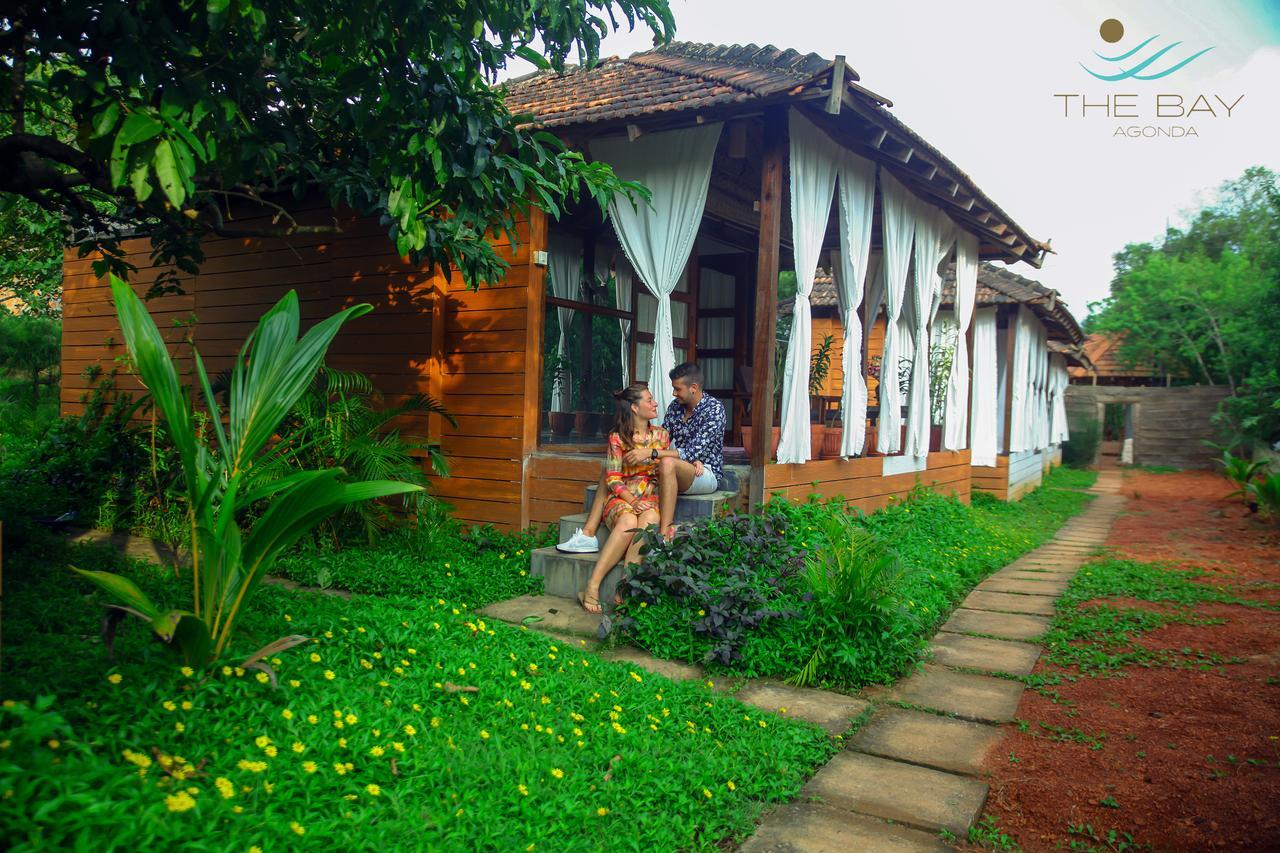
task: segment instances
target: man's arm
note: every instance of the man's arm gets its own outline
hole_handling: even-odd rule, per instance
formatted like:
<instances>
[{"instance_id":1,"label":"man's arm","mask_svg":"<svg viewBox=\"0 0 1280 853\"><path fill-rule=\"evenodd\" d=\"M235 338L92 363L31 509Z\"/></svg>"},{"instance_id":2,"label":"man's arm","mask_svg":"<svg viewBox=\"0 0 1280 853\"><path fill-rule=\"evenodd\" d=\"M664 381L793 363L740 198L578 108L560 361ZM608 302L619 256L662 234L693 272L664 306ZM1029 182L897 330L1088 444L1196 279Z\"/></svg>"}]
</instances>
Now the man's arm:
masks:
<instances>
[{"instance_id":1,"label":"man's arm","mask_svg":"<svg viewBox=\"0 0 1280 853\"><path fill-rule=\"evenodd\" d=\"M726 417L723 405L707 406L707 412L697 425L687 447L678 448L679 457L687 461L705 461L711 457L710 446L712 442L722 446Z\"/></svg>"}]
</instances>

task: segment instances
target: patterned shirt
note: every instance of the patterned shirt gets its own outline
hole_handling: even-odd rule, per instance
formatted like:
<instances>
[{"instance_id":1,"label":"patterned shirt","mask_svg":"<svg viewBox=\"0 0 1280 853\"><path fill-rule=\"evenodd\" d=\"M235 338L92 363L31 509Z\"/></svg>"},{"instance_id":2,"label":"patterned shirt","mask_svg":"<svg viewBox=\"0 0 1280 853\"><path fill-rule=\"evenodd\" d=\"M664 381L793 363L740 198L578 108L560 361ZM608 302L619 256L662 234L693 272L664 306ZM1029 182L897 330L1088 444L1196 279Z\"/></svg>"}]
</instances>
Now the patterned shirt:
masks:
<instances>
[{"instance_id":1,"label":"patterned shirt","mask_svg":"<svg viewBox=\"0 0 1280 853\"><path fill-rule=\"evenodd\" d=\"M722 455L726 422L726 414L723 404L711 395L704 393L688 419L684 405L677 400L673 400L667 408L662 427L669 433L672 446L678 450L679 457L687 462L700 461L719 479L723 479L723 459Z\"/></svg>"}]
</instances>

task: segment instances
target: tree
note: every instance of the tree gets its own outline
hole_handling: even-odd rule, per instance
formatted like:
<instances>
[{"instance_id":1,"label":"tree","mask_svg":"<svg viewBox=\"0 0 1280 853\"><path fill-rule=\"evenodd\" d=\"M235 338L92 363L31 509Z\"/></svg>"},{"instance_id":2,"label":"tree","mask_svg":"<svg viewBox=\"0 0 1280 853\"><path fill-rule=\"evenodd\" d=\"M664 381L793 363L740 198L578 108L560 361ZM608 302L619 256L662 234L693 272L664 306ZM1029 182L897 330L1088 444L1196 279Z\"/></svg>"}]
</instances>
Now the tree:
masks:
<instances>
[{"instance_id":1,"label":"tree","mask_svg":"<svg viewBox=\"0 0 1280 853\"><path fill-rule=\"evenodd\" d=\"M38 403L41 384L56 384L56 377L46 376L46 372L58 366L60 358L60 323L48 317L10 315L0 310L0 366L24 375L30 384L31 400Z\"/></svg>"},{"instance_id":2,"label":"tree","mask_svg":"<svg viewBox=\"0 0 1280 853\"><path fill-rule=\"evenodd\" d=\"M584 191L605 205L615 192L643 192L623 181L507 111L494 80L509 59L518 55L557 69L572 55L585 64L597 61L601 37L621 23L646 26L663 42L675 32L667 0L494 0L444 3L433 0L133 0L129 3L19 2L0 14L0 89L4 117L0 119L0 203L22 198L67 221L82 239L81 251L105 253L98 271L130 272L117 247L122 235L143 232L151 235L154 263L193 272L202 258L198 242L202 236L283 236L337 229L331 224L300 224L288 212L288 198L315 192L383 221L397 249L431 263L453 263L471 283L498 278L505 267L483 238L487 231L513 232L516 217L534 204L554 214ZM267 215L248 228L229 216L235 202L257 207ZM176 275L160 281L159 290L174 286Z\"/></svg>"},{"instance_id":3,"label":"tree","mask_svg":"<svg viewBox=\"0 0 1280 853\"><path fill-rule=\"evenodd\" d=\"M19 313L47 317L56 317L61 315L61 301L63 224L60 217L42 209L25 198L0 212L0 301L9 296L17 297L21 305Z\"/></svg>"}]
</instances>

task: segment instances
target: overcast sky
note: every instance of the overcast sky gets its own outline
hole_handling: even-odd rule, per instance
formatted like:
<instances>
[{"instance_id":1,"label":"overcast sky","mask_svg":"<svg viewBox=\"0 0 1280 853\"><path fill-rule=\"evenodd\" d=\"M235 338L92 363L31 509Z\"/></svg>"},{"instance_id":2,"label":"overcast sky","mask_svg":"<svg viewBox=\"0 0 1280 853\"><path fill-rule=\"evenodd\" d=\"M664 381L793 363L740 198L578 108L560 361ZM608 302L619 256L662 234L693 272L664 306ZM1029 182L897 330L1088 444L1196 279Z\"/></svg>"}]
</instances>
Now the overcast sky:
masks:
<instances>
[{"instance_id":1,"label":"overcast sky","mask_svg":"<svg viewBox=\"0 0 1280 853\"><path fill-rule=\"evenodd\" d=\"M1257 163L1280 171L1280 0L1252 0L1155 2L1151 0L1021 0L1017 3L927 0L896 4L807 0L672 0L679 41L770 44L829 57L843 53L865 86L893 101L895 114L949 157L1036 239L1051 240L1055 251L1039 271L1020 263L1012 269L1058 289L1080 319L1088 303L1108 295L1112 254L1126 243L1152 240L1211 195L1217 185ZM1141 73L1152 74L1207 48L1213 49L1161 80L1098 81L1084 69L1111 76L1180 41ZM1099 104L1110 95L1129 95L1139 118L1110 118L1098 107L1080 117L1080 98L1071 99L1072 116L1064 117L1064 100L1054 94L1077 94ZM603 55L626 55L652 46L648 33L618 33L606 40ZM1180 96L1185 109L1205 97L1194 117L1155 117L1156 94ZM1113 134L1127 127L1184 128L1183 137L1130 138ZM1123 37L1108 44L1099 32L1102 21L1114 18L1124 26ZM1156 37L1125 62L1100 60L1127 52ZM1166 112L1176 112L1176 99L1166 98Z\"/></svg>"}]
</instances>

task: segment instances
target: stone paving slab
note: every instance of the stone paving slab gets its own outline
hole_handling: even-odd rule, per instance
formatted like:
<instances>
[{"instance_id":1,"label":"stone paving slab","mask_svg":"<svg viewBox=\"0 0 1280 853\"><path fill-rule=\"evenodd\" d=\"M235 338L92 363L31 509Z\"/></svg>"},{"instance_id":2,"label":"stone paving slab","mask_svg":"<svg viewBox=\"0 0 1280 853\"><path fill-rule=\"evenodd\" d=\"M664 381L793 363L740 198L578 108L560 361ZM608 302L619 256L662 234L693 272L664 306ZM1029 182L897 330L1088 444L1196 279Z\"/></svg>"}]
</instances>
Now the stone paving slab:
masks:
<instances>
[{"instance_id":1,"label":"stone paving slab","mask_svg":"<svg viewBox=\"0 0 1280 853\"><path fill-rule=\"evenodd\" d=\"M987 592L976 588L963 602L964 607L972 609L1046 616L1051 616L1055 613L1054 597L996 592Z\"/></svg>"},{"instance_id":2,"label":"stone paving slab","mask_svg":"<svg viewBox=\"0 0 1280 853\"><path fill-rule=\"evenodd\" d=\"M886 692L888 696L902 702L956 715L963 718L982 722L1003 723L1014 718L1024 688L1020 682L988 676L957 673L935 666L927 666L922 670L900 682Z\"/></svg>"},{"instance_id":3,"label":"stone paving slab","mask_svg":"<svg viewBox=\"0 0 1280 853\"><path fill-rule=\"evenodd\" d=\"M989 578L976 588L985 591L1055 596L1065 590L1068 584L1068 580L1040 579L1015 579L1007 578Z\"/></svg>"},{"instance_id":4,"label":"stone paving slab","mask_svg":"<svg viewBox=\"0 0 1280 853\"><path fill-rule=\"evenodd\" d=\"M527 622L530 628L592 638L596 638L601 616L585 612L576 600L548 595L527 595L494 603L482 608L481 613L504 622L520 625L526 617L537 616L540 620Z\"/></svg>"},{"instance_id":5,"label":"stone paving slab","mask_svg":"<svg viewBox=\"0 0 1280 853\"><path fill-rule=\"evenodd\" d=\"M851 747L865 753L908 762L950 772L979 776L983 774L983 762L988 752L1002 740L1004 734L998 727L945 717L923 712L896 708L884 708L877 711L870 721L860 729L851 742Z\"/></svg>"},{"instance_id":6,"label":"stone paving slab","mask_svg":"<svg viewBox=\"0 0 1280 853\"><path fill-rule=\"evenodd\" d=\"M734 698L760 709L807 721L821 727L831 735L844 734L851 725L869 706L868 702L844 694L822 690L791 687L783 684L766 682L751 682L735 694Z\"/></svg>"},{"instance_id":7,"label":"stone paving slab","mask_svg":"<svg viewBox=\"0 0 1280 853\"><path fill-rule=\"evenodd\" d=\"M935 636L930 647L934 654L934 661L945 666L973 668L992 672L1025 675L1032 671L1041 651L1038 646L1021 642L972 637L961 634L942 631Z\"/></svg>"},{"instance_id":8,"label":"stone paving slab","mask_svg":"<svg viewBox=\"0 0 1280 853\"><path fill-rule=\"evenodd\" d=\"M679 681L700 680L704 675L703 671L697 667L654 657L632 646L618 646L601 653L602 657L611 661L631 664L648 672Z\"/></svg>"},{"instance_id":9,"label":"stone paving slab","mask_svg":"<svg viewBox=\"0 0 1280 853\"><path fill-rule=\"evenodd\" d=\"M749 839L739 849L740 853L865 853L939 853L952 849L943 843L936 834L845 811L831 806L815 803L792 803L773 810Z\"/></svg>"},{"instance_id":10,"label":"stone paving slab","mask_svg":"<svg viewBox=\"0 0 1280 853\"><path fill-rule=\"evenodd\" d=\"M947 622L942 626L942 630L952 632L982 634L1014 640L1033 640L1043 635L1050 623L1050 618L1035 615L1002 613L964 608L957 608Z\"/></svg>"},{"instance_id":11,"label":"stone paving slab","mask_svg":"<svg viewBox=\"0 0 1280 853\"><path fill-rule=\"evenodd\" d=\"M1013 570L1002 570L990 576L989 579L1016 580L1036 582L1055 581L1069 582L1078 573L1077 569L1065 572L1061 571L1048 571L1026 568Z\"/></svg>"},{"instance_id":12,"label":"stone paving slab","mask_svg":"<svg viewBox=\"0 0 1280 853\"><path fill-rule=\"evenodd\" d=\"M965 836L969 826L979 815L986 799L987 785L970 778L851 751L844 751L836 756L814 776L804 788L803 793L821 798L830 805L928 830L946 829L958 836Z\"/></svg>"}]
</instances>

